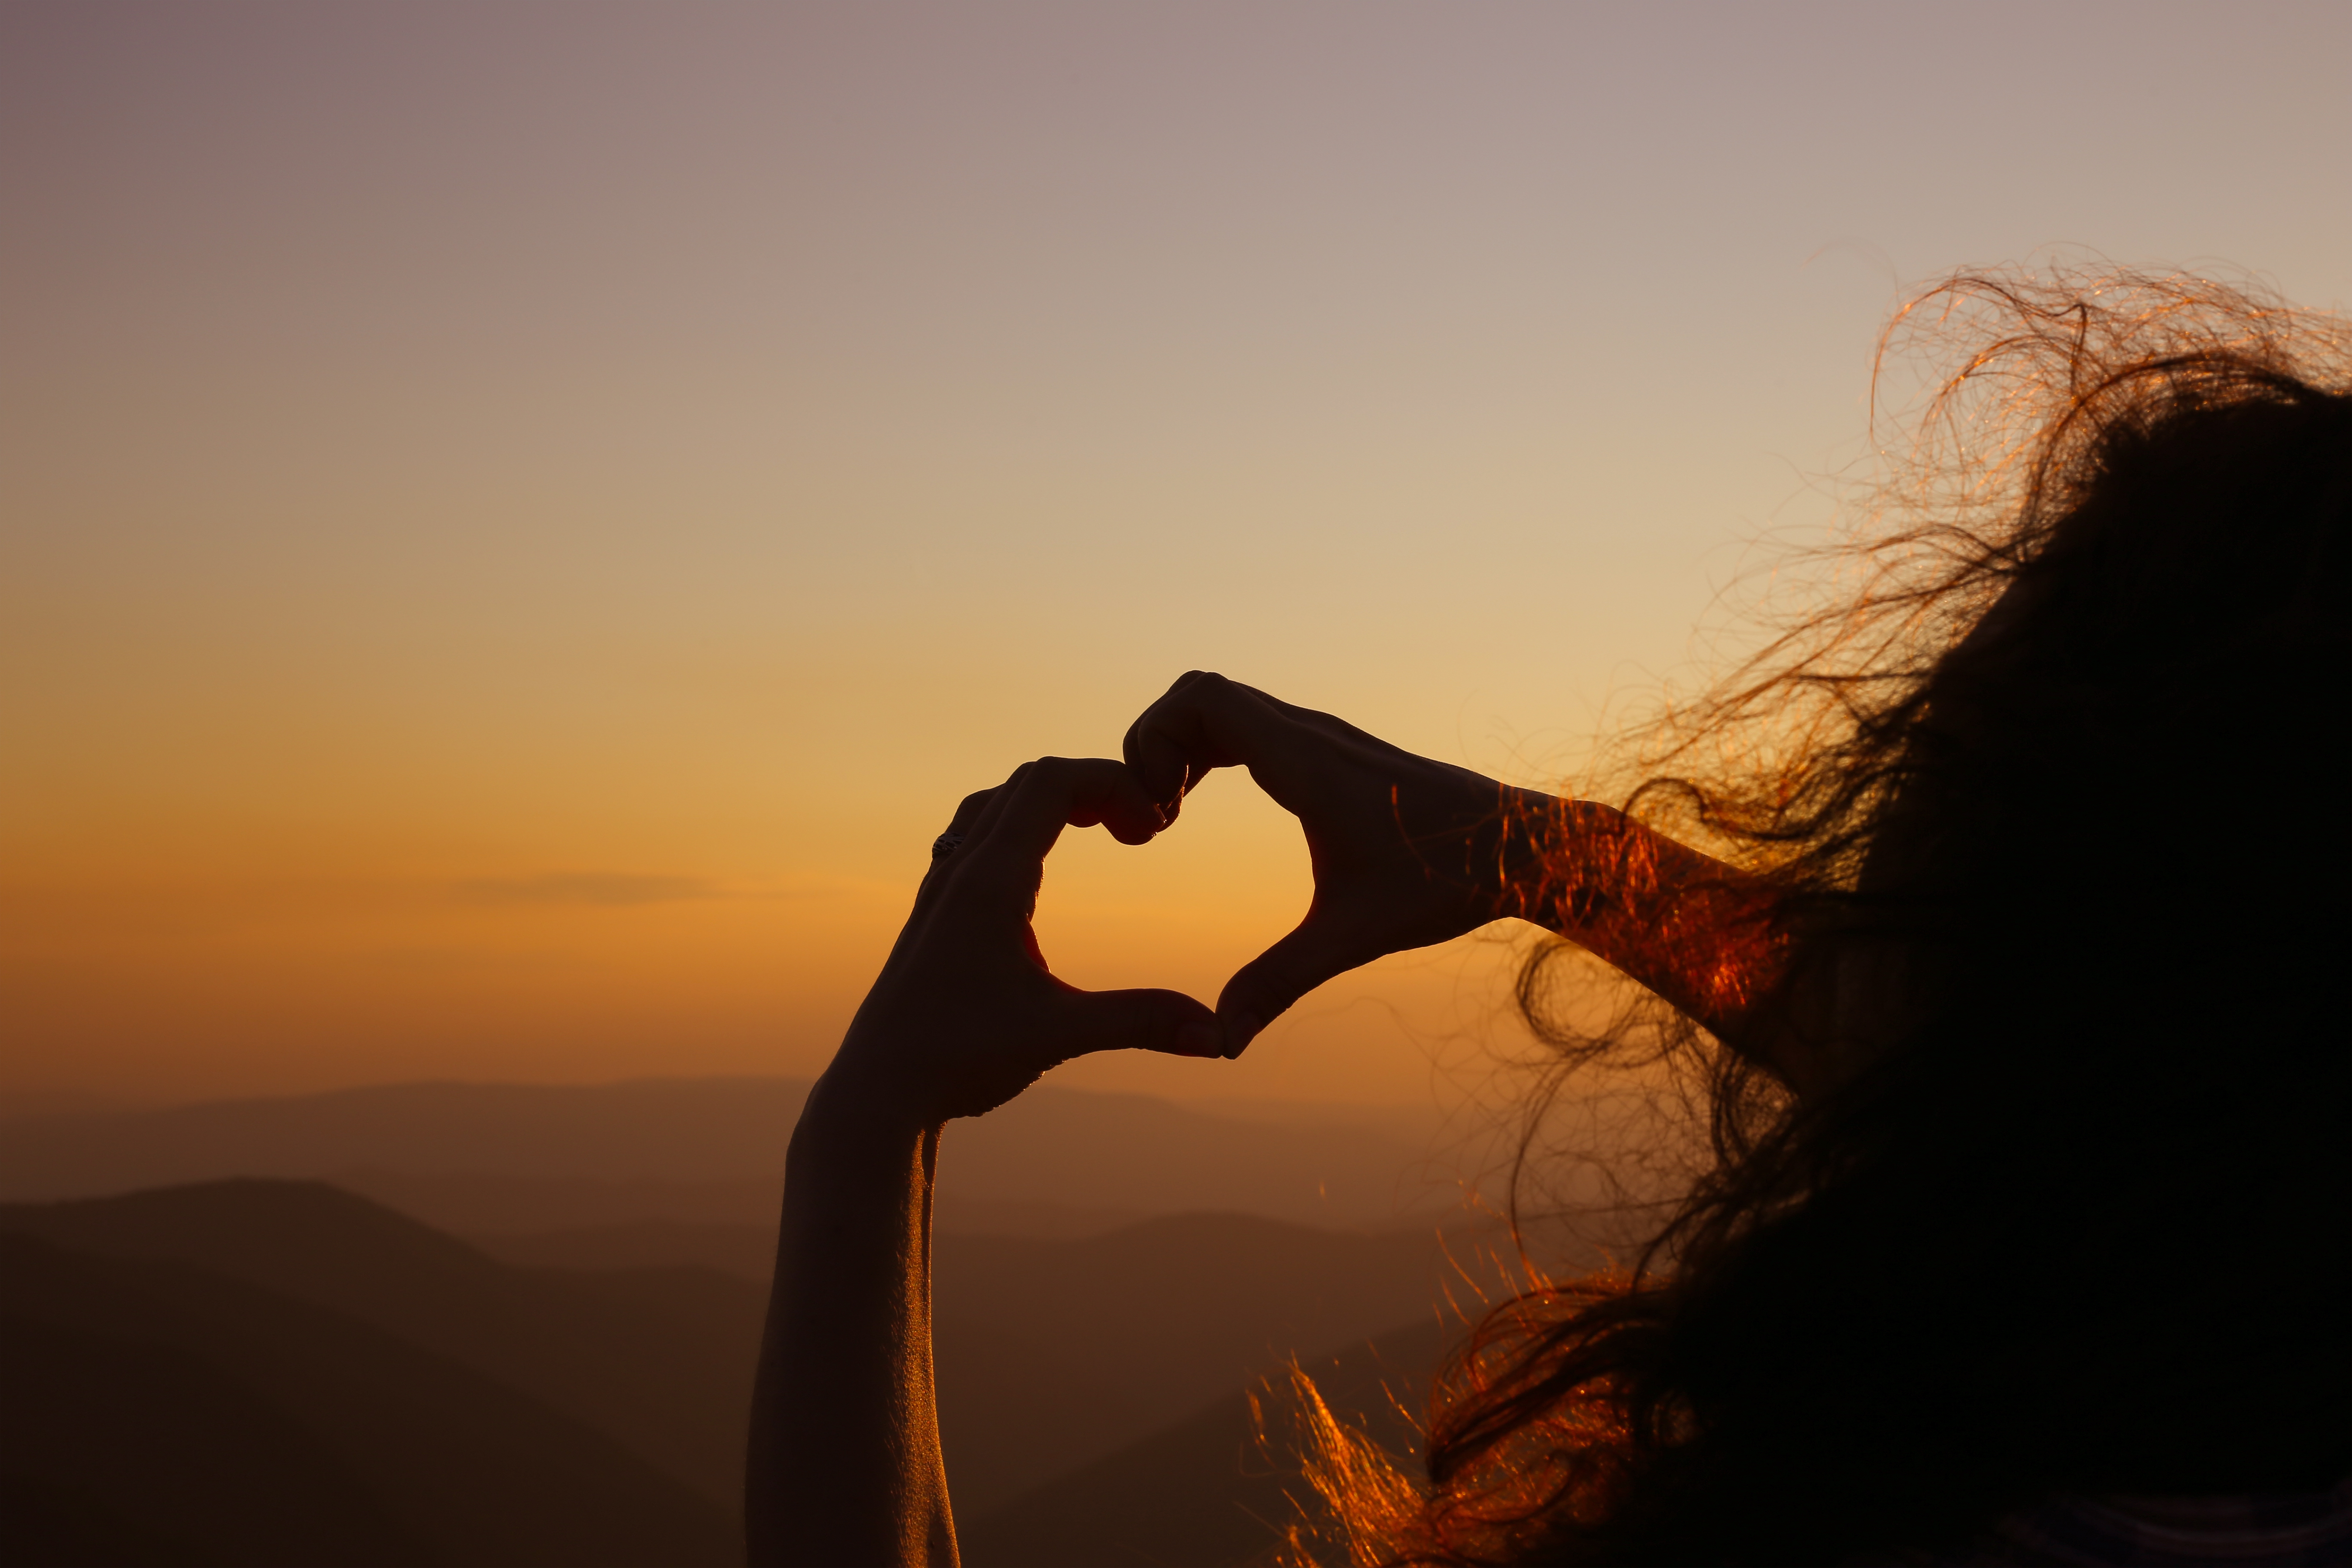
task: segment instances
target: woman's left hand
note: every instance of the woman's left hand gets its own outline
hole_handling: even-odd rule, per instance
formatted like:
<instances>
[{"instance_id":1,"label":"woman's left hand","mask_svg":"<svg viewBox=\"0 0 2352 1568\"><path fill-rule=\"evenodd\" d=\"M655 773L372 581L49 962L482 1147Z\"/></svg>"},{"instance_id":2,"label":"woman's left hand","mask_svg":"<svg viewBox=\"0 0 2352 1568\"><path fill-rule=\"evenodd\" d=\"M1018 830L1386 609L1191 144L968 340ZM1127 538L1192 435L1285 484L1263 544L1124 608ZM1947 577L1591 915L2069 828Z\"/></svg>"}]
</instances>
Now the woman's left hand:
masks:
<instances>
[{"instance_id":1,"label":"woman's left hand","mask_svg":"<svg viewBox=\"0 0 2352 1568\"><path fill-rule=\"evenodd\" d=\"M826 1088L900 1125L929 1129L950 1118L982 1114L1013 1098L1052 1066L1089 1052L1127 1047L1204 1057L1222 1056L1226 1043L1213 1011L1188 995L1157 988L1088 993L1052 975L1031 927L1045 856L1065 826L1102 825L1123 843L1144 844L1164 825L1164 816L1122 762L1048 757L1021 766L1001 785L965 798L944 836L904 930L825 1074Z\"/></svg>"}]
</instances>

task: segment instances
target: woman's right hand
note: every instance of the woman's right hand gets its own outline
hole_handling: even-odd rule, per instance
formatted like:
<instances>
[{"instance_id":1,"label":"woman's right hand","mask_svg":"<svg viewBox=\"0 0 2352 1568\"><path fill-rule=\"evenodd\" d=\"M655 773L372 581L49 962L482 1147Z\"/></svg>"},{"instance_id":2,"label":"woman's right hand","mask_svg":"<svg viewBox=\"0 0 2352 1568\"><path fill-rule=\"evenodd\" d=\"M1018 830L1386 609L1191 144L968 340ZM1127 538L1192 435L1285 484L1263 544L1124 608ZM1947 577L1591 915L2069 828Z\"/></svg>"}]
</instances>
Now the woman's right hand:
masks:
<instances>
[{"instance_id":1,"label":"woman's right hand","mask_svg":"<svg viewBox=\"0 0 2352 1568\"><path fill-rule=\"evenodd\" d=\"M1215 768L1242 765L1265 793L1301 821L1311 859L1316 891L1301 924L1231 977L1216 1008L1234 1055L1270 1020L1323 981L1391 952L1443 942L1486 923L1501 913L1503 847L1520 794L1474 772L1414 755L1322 712L1298 708L1216 674L1195 671L1183 676L1138 719L1124 738L1124 759L1171 824L1185 795Z\"/></svg>"}]
</instances>

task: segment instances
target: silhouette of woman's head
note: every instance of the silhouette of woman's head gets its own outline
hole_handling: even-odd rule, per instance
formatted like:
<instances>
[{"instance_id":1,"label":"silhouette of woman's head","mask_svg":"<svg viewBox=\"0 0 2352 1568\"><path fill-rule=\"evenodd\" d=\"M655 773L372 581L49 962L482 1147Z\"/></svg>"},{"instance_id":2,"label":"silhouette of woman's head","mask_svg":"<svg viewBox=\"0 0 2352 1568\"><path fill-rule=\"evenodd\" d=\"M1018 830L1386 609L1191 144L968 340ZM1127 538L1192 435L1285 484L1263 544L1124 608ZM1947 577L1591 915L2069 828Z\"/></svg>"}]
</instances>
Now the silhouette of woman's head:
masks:
<instances>
[{"instance_id":1,"label":"silhouette of woman's head","mask_svg":"<svg viewBox=\"0 0 2352 1568\"><path fill-rule=\"evenodd\" d=\"M1843 557L1843 602L1791 626L1716 693L1654 727L1628 809L1767 879L1787 965L1732 1041L1657 1016L1582 1030L1549 1005L1569 972L1557 947L1535 954L1521 997L1566 1071L1649 1049L1706 1083L1714 1160L1631 1272L1533 1290L1487 1319L1433 1402L1426 1495L1411 1498L1330 1431L1320 1480L1361 1549L1422 1562L1819 1562L1957 1546L1997 1516L2065 1492L2252 1491L2328 1486L2352 1468L2352 1295L2347 1277L2352 1059L2340 1017L2352 837L2340 803L2352 649L2352 350L2341 325L2193 279L1958 279L1898 316L1881 365L1889 378L1921 347L1962 351L1908 420L1866 542Z\"/></svg>"}]
</instances>

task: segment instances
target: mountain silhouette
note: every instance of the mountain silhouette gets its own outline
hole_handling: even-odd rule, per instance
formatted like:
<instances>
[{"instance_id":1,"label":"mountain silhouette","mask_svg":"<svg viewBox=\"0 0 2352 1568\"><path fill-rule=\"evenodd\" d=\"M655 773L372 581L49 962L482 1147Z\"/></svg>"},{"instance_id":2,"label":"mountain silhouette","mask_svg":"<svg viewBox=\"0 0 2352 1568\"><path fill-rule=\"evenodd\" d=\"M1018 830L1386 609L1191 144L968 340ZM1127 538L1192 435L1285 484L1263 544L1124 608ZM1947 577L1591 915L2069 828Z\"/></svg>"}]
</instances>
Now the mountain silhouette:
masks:
<instances>
[{"instance_id":1,"label":"mountain silhouette","mask_svg":"<svg viewBox=\"0 0 2352 1568\"><path fill-rule=\"evenodd\" d=\"M1238 1388L1286 1356L1344 1342L1433 1310L1449 1267L1433 1226L1368 1236L1321 1232L1244 1215L1169 1216L1078 1242L941 1236L934 1247L935 1337L943 1436L959 1499L984 1510ZM586 1270L517 1268L371 1202L320 1184L236 1180L55 1205L0 1206L0 1227L109 1258L183 1263L349 1317L508 1385L598 1430L723 1507L735 1502L765 1290L752 1280L698 1268Z\"/></svg>"},{"instance_id":2,"label":"mountain silhouette","mask_svg":"<svg viewBox=\"0 0 2352 1568\"><path fill-rule=\"evenodd\" d=\"M1171 1215L1078 1243L941 1237L934 1242L933 1331L941 1436L956 1505L983 1513L1063 1472L1133 1442L1223 1396L1234 1394L1294 1355L1328 1350L1418 1319L1435 1323L1452 1248L1466 1255L1475 1245L1470 1237L1442 1238L1433 1226L1369 1236L1321 1232L1243 1215Z\"/></svg>"},{"instance_id":3,"label":"mountain silhouette","mask_svg":"<svg viewBox=\"0 0 2352 1568\"><path fill-rule=\"evenodd\" d=\"M1154 1568L1230 1568L1264 1560L1311 1498L1293 1454L1286 1382L1277 1375L1271 1387L1234 1393L1183 1418L991 1510L966 1515L959 1497L959 1542L968 1568L1102 1568L1110 1563L1152 1564ZM1402 1459L1415 1459L1429 1379L1453 1336L1435 1318L1323 1355L1298 1359L1334 1414L1367 1432ZM1263 1441L1251 1394L1268 1415Z\"/></svg>"},{"instance_id":4,"label":"mountain silhouette","mask_svg":"<svg viewBox=\"0 0 2352 1568\"><path fill-rule=\"evenodd\" d=\"M0 1131L0 1200L53 1200L242 1176L329 1180L457 1234L581 1228L654 1220L773 1225L786 1146L809 1085L803 1079L639 1080L602 1086L408 1084L150 1110L13 1118ZM1077 1208L1112 1216L1224 1209L1330 1227L1370 1227L1454 1204L1459 1188L1432 1176L1427 1137L1311 1110L1283 1117L1214 1114L1141 1095L1097 1093L1044 1084L987 1118L950 1123L942 1143L941 1228L974 1230L958 1214Z\"/></svg>"},{"instance_id":5,"label":"mountain silhouette","mask_svg":"<svg viewBox=\"0 0 2352 1568\"><path fill-rule=\"evenodd\" d=\"M167 1342L113 1335L24 1314L13 1303L0 1321L0 1382L8 1391L0 1423L0 1553L9 1563L63 1564L76 1562L406 1564L437 1556L320 1437L201 1352ZM77 1265L34 1244L0 1239L0 1258L53 1307L85 1310L117 1280L72 1278Z\"/></svg>"},{"instance_id":6,"label":"mountain silhouette","mask_svg":"<svg viewBox=\"0 0 2352 1568\"><path fill-rule=\"evenodd\" d=\"M702 1268L581 1272L519 1269L495 1262L464 1243L356 1196L320 1184L240 1181L158 1190L107 1199L0 1208L0 1227L100 1256L182 1263L346 1316L509 1385L599 1430L729 1510L740 1498L742 1441L766 1292L751 1281Z\"/></svg>"},{"instance_id":7,"label":"mountain silhouette","mask_svg":"<svg viewBox=\"0 0 2352 1568\"><path fill-rule=\"evenodd\" d=\"M651 1175L685 1183L776 1172L810 1085L792 1079L645 1079L595 1086L427 1083L392 1084L290 1097L213 1101L155 1110L14 1118L0 1151L0 1193L21 1197L63 1196L240 1175L322 1176L341 1171L375 1169L611 1180Z\"/></svg>"},{"instance_id":8,"label":"mountain silhouette","mask_svg":"<svg viewBox=\"0 0 2352 1568\"><path fill-rule=\"evenodd\" d=\"M639 1459L608 1437L488 1377L346 1316L180 1263L90 1257L22 1234L0 1234L0 1340L9 1396L0 1403L0 1468L12 1505L0 1530L10 1560L59 1563L116 1560L201 1563L525 1564L735 1562L740 1536L728 1511Z\"/></svg>"},{"instance_id":9,"label":"mountain silhouette","mask_svg":"<svg viewBox=\"0 0 2352 1568\"><path fill-rule=\"evenodd\" d=\"M652 1218L572 1227L464 1231L466 1240L499 1261L530 1267L595 1269L703 1266L766 1284L773 1272L778 1228L772 1212L761 1223L732 1223ZM1075 1242L1108 1234L1151 1216L1130 1212L1042 1204L937 1203L934 1226L944 1235ZM763 1184L770 1210L776 1208L777 1189ZM411 1213L402 1203L384 1197L389 1205Z\"/></svg>"},{"instance_id":10,"label":"mountain silhouette","mask_svg":"<svg viewBox=\"0 0 2352 1568\"><path fill-rule=\"evenodd\" d=\"M0 1205L9 1397L0 1468L8 1557L27 1561L255 1562L698 1561L736 1553L742 1444L765 1293L766 1227L625 1226L539 1241L544 1252L595 1251L607 1268L519 1266L362 1197L318 1183L244 1178L58 1203ZM1362 1342L1403 1320L1435 1344L1440 1297L1465 1291L1454 1258L1477 1272L1478 1235L1424 1223L1377 1232L1334 1232L1242 1214L1167 1215L1077 1239L942 1234L934 1245L935 1323L943 1439L959 1513L1001 1540L1030 1500L1087 1474L1102 1507L1132 1520L1198 1518L1202 1552L1241 1538L1265 1489L1200 1424L1291 1356ZM1176 1444L1159 1477L1101 1467L1151 1443ZM551 1543L540 1557L518 1545L535 1520ZM719 1254L730 1268L646 1260Z\"/></svg>"},{"instance_id":11,"label":"mountain silhouette","mask_svg":"<svg viewBox=\"0 0 2352 1568\"><path fill-rule=\"evenodd\" d=\"M764 1286L772 1276L777 1248L777 1226L648 1219L574 1228L467 1235L467 1240L485 1254L507 1264L530 1268L594 1270L688 1267L711 1268Z\"/></svg>"}]
</instances>

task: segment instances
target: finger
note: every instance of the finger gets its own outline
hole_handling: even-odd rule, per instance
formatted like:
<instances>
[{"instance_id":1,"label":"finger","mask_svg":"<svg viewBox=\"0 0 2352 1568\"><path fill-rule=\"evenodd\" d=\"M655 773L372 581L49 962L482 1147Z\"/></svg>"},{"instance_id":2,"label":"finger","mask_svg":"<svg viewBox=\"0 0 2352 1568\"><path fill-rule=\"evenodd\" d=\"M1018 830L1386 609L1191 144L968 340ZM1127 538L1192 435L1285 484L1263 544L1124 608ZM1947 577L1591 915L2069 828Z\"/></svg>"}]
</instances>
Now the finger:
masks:
<instances>
[{"instance_id":1,"label":"finger","mask_svg":"<svg viewBox=\"0 0 2352 1568\"><path fill-rule=\"evenodd\" d=\"M947 826L933 843L930 862L925 872L908 923L913 924L936 900L956 861L955 851L971 839L988 805L996 797L1003 786L995 786L968 795L960 803ZM942 853L941 844L952 840Z\"/></svg>"},{"instance_id":2,"label":"finger","mask_svg":"<svg viewBox=\"0 0 2352 1568\"><path fill-rule=\"evenodd\" d=\"M893 972L939 901L955 867L955 853L939 854L935 839L933 857L922 878L910 910L880 972L886 976ZM969 795L960 803L941 837L959 836L967 841L992 801L1002 792L1002 785Z\"/></svg>"},{"instance_id":3,"label":"finger","mask_svg":"<svg viewBox=\"0 0 2352 1568\"><path fill-rule=\"evenodd\" d=\"M992 806L999 801L1006 789L1022 776L1021 769L1016 769L1004 784L971 793L962 799L947 826L932 845L933 867L937 868L951 862L957 849L978 836Z\"/></svg>"},{"instance_id":4,"label":"finger","mask_svg":"<svg viewBox=\"0 0 2352 1568\"><path fill-rule=\"evenodd\" d=\"M1003 784L984 793L981 807L954 853L949 858L950 862L969 864L977 858L980 846L988 840L1013 795L1036 765L1033 763L1024 763L1014 769Z\"/></svg>"},{"instance_id":5,"label":"finger","mask_svg":"<svg viewBox=\"0 0 2352 1568\"><path fill-rule=\"evenodd\" d=\"M1382 955L1379 944L1352 939L1310 914L1307 920L1235 973L1222 990L1216 1010L1225 1035L1229 1055L1237 1056L1265 1026L1320 984Z\"/></svg>"},{"instance_id":6,"label":"finger","mask_svg":"<svg viewBox=\"0 0 2352 1568\"><path fill-rule=\"evenodd\" d=\"M1121 841L1133 844L1150 840L1165 820L1126 764L1108 759L1045 758L1024 766L983 811L971 837L957 852L960 857L969 853L974 869L985 865L1000 872L1017 868L1024 878L1034 879L1036 868L1066 826L1104 825Z\"/></svg>"},{"instance_id":7,"label":"finger","mask_svg":"<svg viewBox=\"0 0 2352 1568\"><path fill-rule=\"evenodd\" d=\"M1274 747L1278 719L1275 704L1264 693L1211 672L1192 671L1183 676L1132 724L1122 742L1123 755L1151 798L1172 818L1181 807L1182 795L1215 768L1255 763Z\"/></svg>"},{"instance_id":8,"label":"finger","mask_svg":"<svg viewBox=\"0 0 2352 1568\"><path fill-rule=\"evenodd\" d=\"M959 804L943 835L959 839L971 831L986 806L996 796L998 785L968 794Z\"/></svg>"},{"instance_id":9,"label":"finger","mask_svg":"<svg viewBox=\"0 0 2352 1568\"><path fill-rule=\"evenodd\" d=\"M1201 758L1199 722L1193 695L1202 683L1216 679L1201 670L1187 671L1138 717L1122 740L1122 755L1150 795L1171 817L1181 807L1182 796L1212 765Z\"/></svg>"},{"instance_id":10,"label":"finger","mask_svg":"<svg viewBox=\"0 0 2352 1568\"><path fill-rule=\"evenodd\" d=\"M1228 1040L1216 1014L1192 996L1170 990L1133 989L1102 992L1069 991L1054 1044L1059 1061L1102 1050L1127 1048L1202 1058L1226 1056Z\"/></svg>"}]
</instances>

